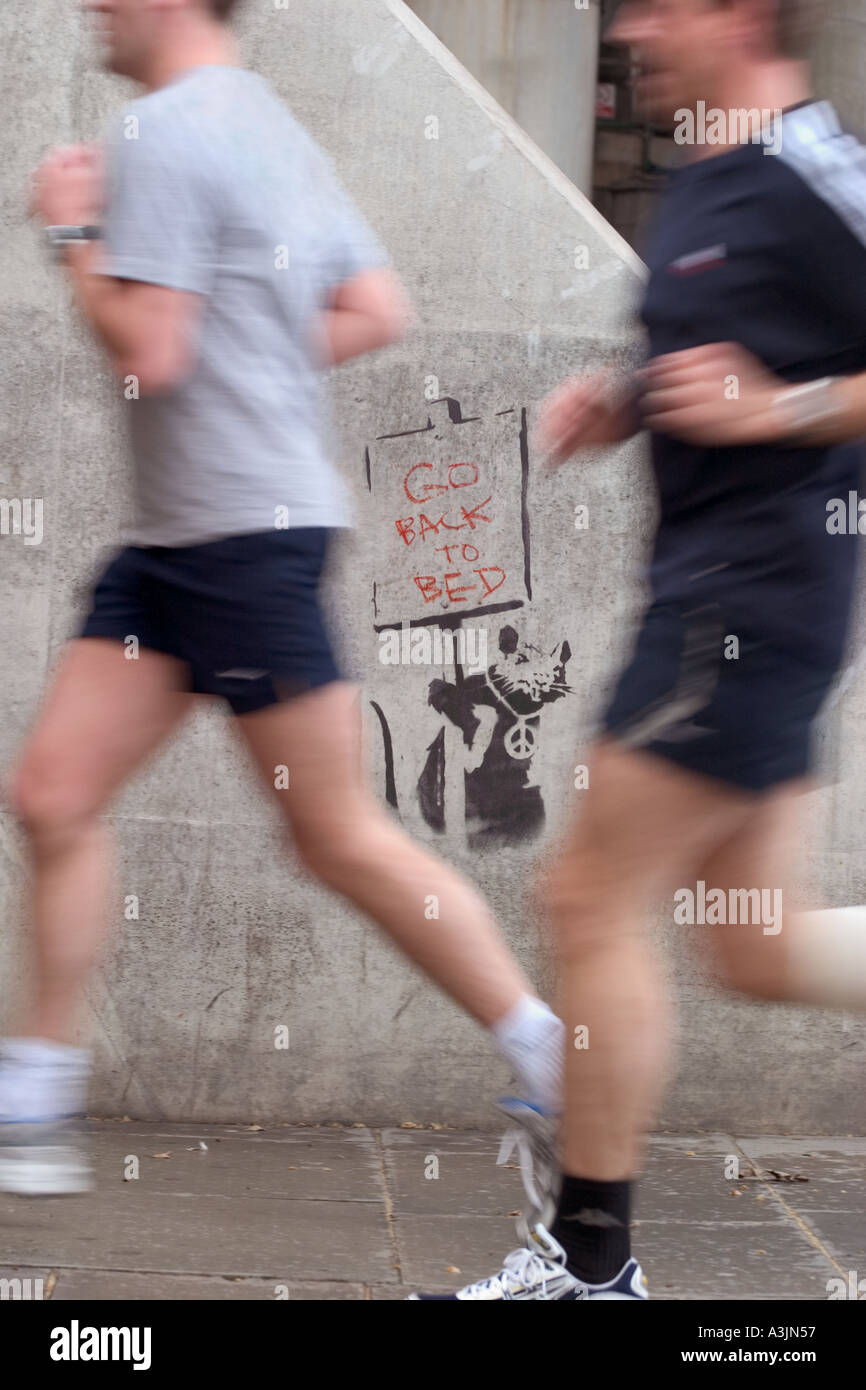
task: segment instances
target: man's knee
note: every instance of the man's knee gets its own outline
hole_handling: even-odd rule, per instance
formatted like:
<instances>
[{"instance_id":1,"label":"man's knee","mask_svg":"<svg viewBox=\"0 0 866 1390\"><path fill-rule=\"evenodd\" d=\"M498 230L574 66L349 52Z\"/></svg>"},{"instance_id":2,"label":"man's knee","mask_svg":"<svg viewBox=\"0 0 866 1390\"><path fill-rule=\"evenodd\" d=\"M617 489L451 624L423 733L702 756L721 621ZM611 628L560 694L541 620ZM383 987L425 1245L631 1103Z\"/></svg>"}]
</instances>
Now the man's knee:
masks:
<instances>
[{"instance_id":1,"label":"man's knee","mask_svg":"<svg viewBox=\"0 0 866 1390\"><path fill-rule=\"evenodd\" d=\"M62 759L47 756L36 751L25 756L9 775L4 786L9 809L17 816L29 837L37 842L52 841L80 832L92 823L100 808L98 800L83 779L76 779L64 769Z\"/></svg>"},{"instance_id":2,"label":"man's knee","mask_svg":"<svg viewBox=\"0 0 866 1390\"><path fill-rule=\"evenodd\" d=\"M362 816L340 816L331 820L295 820L292 825L292 836L297 854L307 871L326 885L343 888L374 866L386 847L379 837L377 816L366 814Z\"/></svg>"},{"instance_id":3,"label":"man's knee","mask_svg":"<svg viewBox=\"0 0 866 1390\"><path fill-rule=\"evenodd\" d=\"M767 1002L784 1002L790 998L789 982L784 951L777 946L774 938L753 939L749 937L730 944L717 957L717 976L723 987L729 991ZM751 930L740 926L726 929L732 932Z\"/></svg>"}]
</instances>

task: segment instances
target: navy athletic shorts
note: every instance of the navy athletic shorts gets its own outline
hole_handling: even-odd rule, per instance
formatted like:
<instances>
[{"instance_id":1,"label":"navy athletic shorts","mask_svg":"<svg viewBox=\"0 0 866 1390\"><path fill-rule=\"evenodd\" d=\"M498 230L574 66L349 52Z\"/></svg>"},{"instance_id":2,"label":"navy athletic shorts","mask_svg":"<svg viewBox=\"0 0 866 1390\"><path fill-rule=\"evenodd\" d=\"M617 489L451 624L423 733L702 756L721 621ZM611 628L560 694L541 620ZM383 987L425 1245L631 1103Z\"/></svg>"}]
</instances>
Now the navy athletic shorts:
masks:
<instances>
[{"instance_id":1,"label":"navy athletic shorts","mask_svg":"<svg viewBox=\"0 0 866 1390\"><path fill-rule=\"evenodd\" d=\"M318 586L331 534L327 528L299 528L241 535L186 547L127 547L114 558L96 584L91 609L79 636L120 640L136 637L140 646L172 655L188 665L190 691L224 697L237 715L250 713L341 678L322 618L318 598Z\"/></svg>"},{"instance_id":2,"label":"navy athletic shorts","mask_svg":"<svg viewBox=\"0 0 866 1390\"><path fill-rule=\"evenodd\" d=\"M654 753L697 773L756 793L809 774L813 724L835 680L838 668L812 664L759 636L746 634L717 605L692 606L661 602L648 609L640 629L631 661L624 672L604 718L605 733L624 746Z\"/></svg>"}]
</instances>

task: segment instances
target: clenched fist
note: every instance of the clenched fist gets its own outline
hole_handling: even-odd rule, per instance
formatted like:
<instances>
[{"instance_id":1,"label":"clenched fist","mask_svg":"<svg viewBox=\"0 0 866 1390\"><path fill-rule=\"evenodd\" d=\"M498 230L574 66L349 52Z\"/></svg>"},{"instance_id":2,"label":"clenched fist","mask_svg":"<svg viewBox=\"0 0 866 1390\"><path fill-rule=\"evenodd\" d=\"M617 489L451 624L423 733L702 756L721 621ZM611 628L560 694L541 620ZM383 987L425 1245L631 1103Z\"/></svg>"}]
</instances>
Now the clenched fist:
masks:
<instances>
[{"instance_id":1,"label":"clenched fist","mask_svg":"<svg viewBox=\"0 0 866 1390\"><path fill-rule=\"evenodd\" d=\"M93 144L55 148L49 153L33 174L30 212L41 219L45 225L98 225L104 210L104 166L101 146Z\"/></svg>"}]
</instances>

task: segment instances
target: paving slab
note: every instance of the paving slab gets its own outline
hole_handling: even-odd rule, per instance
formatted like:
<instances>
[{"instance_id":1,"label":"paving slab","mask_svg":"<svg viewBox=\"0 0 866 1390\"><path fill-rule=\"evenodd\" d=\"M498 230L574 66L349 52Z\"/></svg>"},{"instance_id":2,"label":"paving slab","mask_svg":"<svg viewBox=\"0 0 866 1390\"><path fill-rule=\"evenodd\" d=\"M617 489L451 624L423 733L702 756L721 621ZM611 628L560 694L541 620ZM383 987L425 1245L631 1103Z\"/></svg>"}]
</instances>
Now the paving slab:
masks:
<instances>
[{"instance_id":1,"label":"paving slab","mask_svg":"<svg viewBox=\"0 0 866 1390\"><path fill-rule=\"evenodd\" d=\"M427 1132L383 1130L382 1140L387 1176L392 1202L401 1215L435 1215L444 1211L451 1215L507 1217L518 1212L525 1202L518 1165L512 1158L505 1165L497 1166L499 1139L488 1135L466 1135L442 1131Z\"/></svg>"},{"instance_id":2,"label":"paving slab","mask_svg":"<svg viewBox=\"0 0 866 1390\"><path fill-rule=\"evenodd\" d=\"M458 1289L468 1283L493 1275L501 1269L504 1257L517 1246L514 1219L506 1218L440 1215L397 1215L395 1222L400 1258L402 1281L407 1287L406 1291L423 1290L434 1292Z\"/></svg>"},{"instance_id":3,"label":"paving slab","mask_svg":"<svg viewBox=\"0 0 866 1390\"><path fill-rule=\"evenodd\" d=\"M795 1218L803 1221L846 1272L857 1269L866 1280L866 1140L854 1138L820 1138L807 1141L762 1137L740 1139L739 1144L759 1171L772 1170L809 1181L780 1182L772 1185L775 1196Z\"/></svg>"},{"instance_id":4,"label":"paving slab","mask_svg":"<svg viewBox=\"0 0 866 1390\"><path fill-rule=\"evenodd\" d=\"M138 1160L138 1178L132 1180L155 1192L238 1197L237 1195L318 1200L370 1201L381 1203L384 1193L382 1169L375 1135L369 1129L265 1129L260 1132L241 1128L197 1126L137 1126L133 1123L104 1126L91 1122L87 1130L99 1189L108 1189L129 1185L130 1158Z\"/></svg>"},{"instance_id":5,"label":"paving slab","mask_svg":"<svg viewBox=\"0 0 866 1390\"><path fill-rule=\"evenodd\" d=\"M647 1275L652 1297L708 1300L827 1299L827 1280L837 1277L838 1271L810 1242L801 1230L780 1220L772 1223L746 1222L695 1222L642 1221L634 1233L633 1248Z\"/></svg>"},{"instance_id":6,"label":"paving slab","mask_svg":"<svg viewBox=\"0 0 866 1390\"><path fill-rule=\"evenodd\" d=\"M195 1136L206 1135L207 1153L193 1147L190 1127L104 1125L90 1124L88 1140L96 1168L96 1191L83 1197L39 1199L0 1195L0 1239L8 1263L40 1264L47 1258L51 1266L185 1274L263 1276L284 1282L293 1280L387 1281L394 1276L394 1260L374 1139L368 1131L298 1131L242 1135L194 1127ZM140 1159L140 1178L124 1182L124 1166L129 1158ZM170 1159L153 1158L156 1153L171 1153Z\"/></svg>"},{"instance_id":7,"label":"paving slab","mask_svg":"<svg viewBox=\"0 0 866 1390\"><path fill-rule=\"evenodd\" d=\"M0 1299L33 1296L36 1279L54 1301L276 1301L397 1301L417 1288L442 1293L497 1272L516 1240L514 1216L524 1201L517 1164L496 1167L499 1136L442 1129L278 1126L258 1131L247 1126L91 1121L87 1130L96 1168L97 1190L83 1198L35 1200L0 1195ZM636 1204L633 1243L656 1300L827 1300L833 1279L866 1275L866 1139L697 1134L653 1136ZM770 1171L808 1177L808 1182L773 1182ZM139 1178L123 1181L131 1168L138 1164Z\"/></svg>"},{"instance_id":8,"label":"paving slab","mask_svg":"<svg viewBox=\"0 0 866 1390\"><path fill-rule=\"evenodd\" d=\"M260 1276L284 1282L293 1279L340 1279L385 1282L393 1275L394 1260L384 1211L372 1203L344 1202L330 1204L316 1201L156 1194L129 1183L120 1194L102 1192L75 1199L0 1199L0 1235L7 1260L20 1264L42 1264L48 1257L52 1268L64 1267L212 1275Z\"/></svg>"},{"instance_id":9,"label":"paving slab","mask_svg":"<svg viewBox=\"0 0 866 1390\"><path fill-rule=\"evenodd\" d=\"M196 1277L165 1274L138 1274L109 1271L64 1270L60 1272L51 1301L271 1301L361 1301L369 1297L362 1283L273 1281L236 1277Z\"/></svg>"},{"instance_id":10,"label":"paving slab","mask_svg":"<svg viewBox=\"0 0 866 1390\"><path fill-rule=\"evenodd\" d=\"M634 1216L638 1220L645 1216L662 1221L696 1220L721 1222L749 1220L762 1221L778 1219L763 1210L768 1200L764 1185L746 1183L726 1175L748 1170L749 1166L731 1135L688 1135L676 1138L654 1137L648 1145L645 1171L636 1189Z\"/></svg>"}]
</instances>

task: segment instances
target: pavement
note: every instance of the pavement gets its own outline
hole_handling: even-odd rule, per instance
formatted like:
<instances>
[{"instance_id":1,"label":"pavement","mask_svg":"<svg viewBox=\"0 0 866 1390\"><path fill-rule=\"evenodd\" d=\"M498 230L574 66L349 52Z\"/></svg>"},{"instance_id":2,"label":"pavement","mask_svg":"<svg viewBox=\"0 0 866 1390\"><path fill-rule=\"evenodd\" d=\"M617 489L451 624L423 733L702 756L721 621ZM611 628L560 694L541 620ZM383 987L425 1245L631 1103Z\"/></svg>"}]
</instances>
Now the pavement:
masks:
<instances>
[{"instance_id":1,"label":"pavement","mask_svg":"<svg viewBox=\"0 0 866 1390\"><path fill-rule=\"evenodd\" d=\"M439 1128L295 1127L214 1126L110 1120L87 1122L97 1188L88 1196L34 1200L0 1194L0 1279L42 1279L42 1296L54 1300L213 1300L252 1299L398 1300L414 1289L447 1290L495 1272L515 1243L514 1217L523 1202L518 1168L496 1166L498 1136ZM866 1139L703 1134L654 1136L635 1214L633 1245L649 1279L651 1297L666 1300L822 1300L858 1286L866 1296Z\"/></svg>"}]
</instances>

